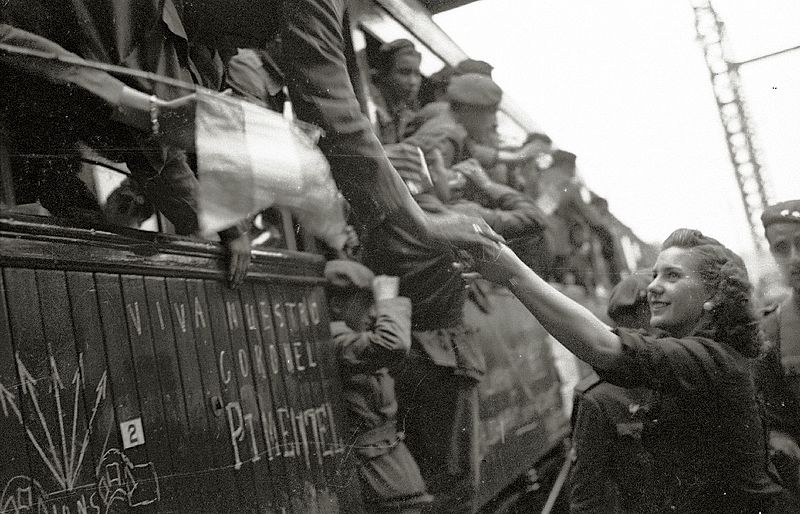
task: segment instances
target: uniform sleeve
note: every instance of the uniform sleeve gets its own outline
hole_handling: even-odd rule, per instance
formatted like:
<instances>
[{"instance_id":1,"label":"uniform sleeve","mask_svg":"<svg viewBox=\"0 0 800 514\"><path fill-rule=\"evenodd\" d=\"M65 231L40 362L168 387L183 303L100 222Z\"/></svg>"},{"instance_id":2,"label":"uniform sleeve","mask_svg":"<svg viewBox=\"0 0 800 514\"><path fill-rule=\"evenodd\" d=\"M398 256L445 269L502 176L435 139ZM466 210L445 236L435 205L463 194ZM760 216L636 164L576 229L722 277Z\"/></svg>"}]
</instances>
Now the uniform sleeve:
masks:
<instances>
[{"instance_id":1,"label":"uniform sleeve","mask_svg":"<svg viewBox=\"0 0 800 514\"><path fill-rule=\"evenodd\" d=\"M404 141L422 149L425 155L429 158L433 150L437 150L441 153L444 166L448 168L455 164L457 158L463 151L464 144L467 134L464 128L448 121L437 119L425 124L411 136L405 139ZM429 160L429 165L432 164Z\"/></svg>"},{"instance_id":2,"label":"uniform sleeve","mask_svg":"<svg viewBox=\"0 0 800 514\"><path fill-rule=\"evenodd\" d=\"M451 205L452 209L462 213L481 217L497 232L507 238L513 238L531 235L542 230L545 225L545 218L542 212L529 200L527 196L508 187L497 183L493 183L484 190L495 208L489 208L473 202L461 202Z\"/></svg>"},{"instance_id":3,"label":"uniform sleeve","mask_svg":"<svg viewBox=\"0 0 800 514\"><path fill-rule=\"evenodd\" d=\"M342 322L335 322L330 325L337 359L341 365L352 367L357 372L372 372L384 367L389 367L399 363L409 352L411 341L411 304L409 299L400 297L376 302L376 319L371 330L360 332L353 331Z\"/></svg>"},{"instance_id":4,"label":"uniform sleeve","mask_svg":"<svg viewBox=\"0 0 800 514\"><path fill-rule=\"evenodd\" d=\"M573 437L576 460L572 469L570 484L570 513L595 513L618 512L615 492L609 481L612 470L608 453L612 432L597 402L589 396L583 395L579 402L573 432Z\"/></svg>"},{"instance_id":5,"label":"uniform sleeve","mask_svg":"<svg viewBox=\"0 0 800 514\"><path fill-rule=\"evenodd\" d=\"M597 370L600 376L611 383L625 387L647 387L655 390L677 394L707 393L717 389L720 384L730 376L730 370L735 367L739 367L731 350L726 349L720 344L708 339L697 337L675 338L650 336L640 332L616 328L615 333L620 337L622 345L622 355L613 368Z\"/></svg>"},{"instance_id":6,"label":"uniform sleeve","mask_svg":"<svg viewBox=\"0 0 800 514\"><path fill-rule=\"evenodd\" d=\"M800 412L800 405L786 387L783 367L781 363L781 349L777 335L779 331L777 316L771 315L762 322L762 329L765 335L765 348L755 364L754 369L754 378L757 389L763 400L766 421L769 429L786 433L796 439L800 436L800 421L795 413Z\"/></svg>"},{"instance_id":7,"label":"uniform sleeve","mask_svg":"<svg viewBox=\"0 0 800 514\"><path fill-rule=\"evenodd\" d=\"M71 84L79 87L103 99L111 106L119 106L123 88L126 85L106 72L64 62L46 59L33 58L10 53L0 52L0 62L7 64L20 70L45 79L58 84ZM66 57L80 58L54 42L38 35L19 29L7 24L0 24L0 43L15 46Z\"/></svg>"},{"instance_id":8,"label":"uniform sleeve","mask_svg":"<svg viewBox=\"0 0 800 514\"><path fill-rule=\"evenodd\" d=\"M362 112L348 75L342 30L345 7L345 0L292 0L284 2L284 19L282 41L285 54L285 76L294 109L299 119L318 126L324 131L320 147L330 163L333 177L358 216L362 219L377 222L385 216L392 217L402 212L408 193L404 184L389 162L367 118Z\"/></svg>"}]
</instances>

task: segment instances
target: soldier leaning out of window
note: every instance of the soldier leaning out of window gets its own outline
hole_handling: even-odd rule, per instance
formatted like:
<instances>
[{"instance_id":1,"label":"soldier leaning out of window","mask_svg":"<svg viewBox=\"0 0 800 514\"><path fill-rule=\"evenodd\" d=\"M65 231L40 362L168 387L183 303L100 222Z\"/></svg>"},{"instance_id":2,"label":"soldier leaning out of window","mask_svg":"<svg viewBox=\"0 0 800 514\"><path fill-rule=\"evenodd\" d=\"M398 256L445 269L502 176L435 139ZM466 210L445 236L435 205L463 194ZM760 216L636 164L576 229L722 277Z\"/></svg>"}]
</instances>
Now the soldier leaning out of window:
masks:
<instances>
[{"instance_id":1,"label":"soldier leaning out of window","mask_svg":"<svg viewBox=\"0 0 800 514\"><path fill-rule=\"evenodd\" d=\"M411 346L411 302L406 298L398 296L399 280L395 277L375 276L372 271L359 263L347 260L334 260L327 263L325 272L328 283L329 303L332 321L331 331L343 386L343 394L347 408L349 432L346 440L352 444L359 459L358 470L364 502L369 512L417 513L433 499L428 494L418 466L403 441L405 435L396 428L397 403L392 372L405 358Z\"/></svg>"}]
</instances>

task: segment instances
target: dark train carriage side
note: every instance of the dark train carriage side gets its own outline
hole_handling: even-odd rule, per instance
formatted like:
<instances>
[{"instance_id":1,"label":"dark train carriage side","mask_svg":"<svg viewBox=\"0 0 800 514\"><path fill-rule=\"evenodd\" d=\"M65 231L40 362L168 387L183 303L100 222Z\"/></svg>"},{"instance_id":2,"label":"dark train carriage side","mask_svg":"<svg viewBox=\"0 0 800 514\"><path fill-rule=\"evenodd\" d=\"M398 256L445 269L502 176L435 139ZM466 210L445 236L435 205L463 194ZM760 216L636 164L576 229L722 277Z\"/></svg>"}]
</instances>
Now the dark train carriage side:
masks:
<instances>
[{"instance_id":1,"label":"dark train carriage side","mask_svg":"<svg viewBox=\"0 0 800 514\"><path fill-rule=\"evenodd\" d=\"M479 387L480 406L477 414L480 426L477 456L480 460L476 506L489 512L502 511L500 505L528 489L539 488L536 502L539 507L549 494L564 458L564 441L569 431L568 420L562 410L561 385L551 352L548 334L519 301L506 289L483 285L487 289L486 304L490 310L487 314L470 301L465 308L465 321L475 333L475 343L480 346L486 361L487 371Z\"/></svg>"},{"instance_id":2,"label":"dark train carriage side","mask_svg":"<svg viewBox=\"0 0 800 514\"><path fill-rule=\"evenodd\" d=\"M349 510L353 475L344 458L338 384L329 346L328 323L322 277L323 260L315 255L286 251L255 251L248 281L238 290L228 290L221 280L218 246L132 230L114 234L97 230L63 227L44 218L0 215L0 464L0 512L212 511L229 512L296 512Z\"/></svg>"}]
</instances>

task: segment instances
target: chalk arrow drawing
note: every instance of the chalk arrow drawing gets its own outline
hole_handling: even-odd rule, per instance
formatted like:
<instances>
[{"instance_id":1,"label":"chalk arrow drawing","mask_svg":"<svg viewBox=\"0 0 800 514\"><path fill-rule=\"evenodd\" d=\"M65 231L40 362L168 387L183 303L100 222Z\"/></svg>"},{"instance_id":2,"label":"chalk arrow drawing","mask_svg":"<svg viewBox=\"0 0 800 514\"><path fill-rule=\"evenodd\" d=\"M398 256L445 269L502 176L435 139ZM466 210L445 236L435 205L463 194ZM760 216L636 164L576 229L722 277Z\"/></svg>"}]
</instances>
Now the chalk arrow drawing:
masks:
<instances>
[{"instance_id":1,"label":"chalk arrow drawing","mask_svg":"<svg viewBox=\"0 0 800 514\"><path fill-rule=\"evenodd\" d=\"M59 454L41 408L39 396L36 387L37 381L26 367L17 352L16 357L18 371L21 382L22 395L28 395L47 442L40 442L22 417L17 396L0 382L0 406L5 417L12 415L16 417L30 441L58 484L65 490L74 490L89 444L89 440L101 405L108 395L108 380L107 371L103 372L95 389L95 397L89 421L79 442L78 427L81 390L86 388L81 365L75 372L71 381L74 391L72 419L68 420L65 415L61 394L66 388L62 380L54 356L49 357L50 372L49 383L58 417L61 450ZM69 432L70 437L68 445L68 425L71 421Z\"/></svg>"},{"instance_id":2,"label":"chalk arrow drawing","mask_svg":"<svg viewBox=\"0 0 800 514\"><path fill-rule=\"evenodd\" d=\"M74 388L74 394L73 411L71 437L70 452L70 458L68 468L68 488L74 487L77 474L77 470L74 469L76 454L76 438L79 400L80 388L79 386L82 382L81 366L76 371L71 382Z\"/></svg>"},{"instance_id":3,"label":"chalk arrow drawing","mask_svg":"<svg viewBox=\"0 0 800 514\"><path fill-rule=\"evenodd\" d=\"M56 479L63 488L66 481L64 470L57 454L55 448L49 429L38 401L38 396L35 388L36 380L30 373L25 366L17 351L16 358L19 372L22 384L23 393L27 393L33 404L44 432L47 439L48 447L52 457L52 461L45 456L43 451L28 427L26 427L26 431L40 455L53 473Z\"/></svg>"},{"instance_id":4,"label":"chalk arrow drawing","mask_svg":"<svg viewBox=\"0 0 800 514\"><path fill-rule=\"evenodd\" d=\"M58 416L61 441L61 445L63 462L62 471L68 486L70 481L69 462L67 455L66 434L64 424L64 418L61 399L61 390L65 389L61 380L56 363L51 351L50 351L51 383L52 388L55 398Z\"/></svg>"},{"instance_id":5,"label":"chalk arrow drawing","mask_svg":"<svg viewBox=\"0 0 800 514\"><path fill-rule=\"evenodd\" d=\"M0 384L0 405L2 405L3 413L5 417L8 417L10 408L16 416L21 425L22 423L22 418L19 410L15 402L15 395L8 390L1 382Z\"/></svg>"},{"instance_id":6,"label":"chalk arrow drawing","mask_svg":"<svg viewBox=\"0 0 800 514\"><path fill-rule=\"evenodd\" d=\"M106 397L107 393L107 371L104 371L96 388L96 397L89 423L86 429L78 461L74 468L72 480L76 477L82 464L89 441L89 437L91 433L93 425L95 419L101 403Z\"/></svg>"}]
</instances>

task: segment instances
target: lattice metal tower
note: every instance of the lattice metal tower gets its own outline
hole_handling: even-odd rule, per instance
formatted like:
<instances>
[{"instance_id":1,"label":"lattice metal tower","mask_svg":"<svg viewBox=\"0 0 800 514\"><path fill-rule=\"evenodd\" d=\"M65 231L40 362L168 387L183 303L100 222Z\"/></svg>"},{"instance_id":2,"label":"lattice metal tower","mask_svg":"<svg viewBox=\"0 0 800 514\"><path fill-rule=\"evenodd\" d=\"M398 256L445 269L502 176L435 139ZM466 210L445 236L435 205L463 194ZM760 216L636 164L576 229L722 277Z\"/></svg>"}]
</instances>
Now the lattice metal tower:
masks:
<instances>
[{"instance_id":1,"label":"lattice metal tower","mask_svg":"<svg viewBox=\"0 0 800 514\"><path fill-rule=\"evenodd\" d=\"M762 175L762 167L759 161L759 153L754 144L752 127L741 92L741 86L738 68L741 63L734 63L727 59L725 47L725 27L709 0L692 0L698 41L702 44L714 91L720 116L726 135L726 141L754 243L758 249L764 249L766 244L763 227L760 221L761 214L769 202L769 194Z\"/></svg>"}]
</instances>

